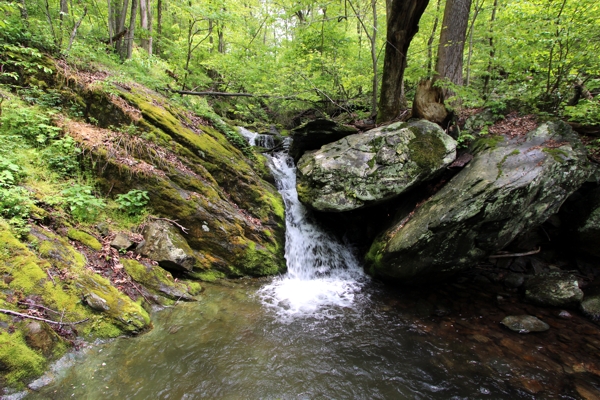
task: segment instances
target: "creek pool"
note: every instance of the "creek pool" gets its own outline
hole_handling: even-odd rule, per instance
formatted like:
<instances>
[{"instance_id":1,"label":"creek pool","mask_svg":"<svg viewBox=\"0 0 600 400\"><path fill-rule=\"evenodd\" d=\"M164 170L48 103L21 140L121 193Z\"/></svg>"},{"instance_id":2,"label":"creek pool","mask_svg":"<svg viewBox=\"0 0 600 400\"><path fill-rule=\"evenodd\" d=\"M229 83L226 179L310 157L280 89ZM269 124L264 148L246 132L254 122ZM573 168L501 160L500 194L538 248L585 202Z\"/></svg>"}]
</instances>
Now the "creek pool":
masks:
<instances>
[{"instance_id":1,"label":"creek pool","mask_svg":"<svg viewBox=\"0 0 600 400\"><path fill-rule=\"evenodd\" d=\"M510 359L491 359L485 362L476 354L477 349L427 332L426 328L421 329L413 311L405 311L389 305L392 294L370 282L357 294L352 307L326 307L310 316L283 318L264 304L257 292L265 282L245 279L221 285L208 286L200 302L182 304L153 313L154 329L138 337L117 339L108 343L90 345L83 351L73 353L61 361L49 375L55 380L28 395L26 399L100 399L109 398L132 399L191 399L204 398L235 399L300 399L335 398L369 399L532 398L529 394L511 385L512 368Z\"/></svg>"}]
</instances>

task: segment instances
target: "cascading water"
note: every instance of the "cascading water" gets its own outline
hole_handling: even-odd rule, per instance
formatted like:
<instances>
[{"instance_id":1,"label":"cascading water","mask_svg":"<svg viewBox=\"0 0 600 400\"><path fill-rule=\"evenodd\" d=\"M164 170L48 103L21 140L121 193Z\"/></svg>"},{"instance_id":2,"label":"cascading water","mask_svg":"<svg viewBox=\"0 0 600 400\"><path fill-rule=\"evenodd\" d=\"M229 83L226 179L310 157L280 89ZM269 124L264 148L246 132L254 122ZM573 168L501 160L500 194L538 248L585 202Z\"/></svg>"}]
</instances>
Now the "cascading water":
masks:
<instances>
[{"instance_id":1,"label":"cascading water","mask_svg":"<svg viewBox=\"0 0 600 400\"><path fill-rule=\"evenodd\" d=\"M284 276L274 279L272 283L262 288L259 293L265 305L274 308L279 315L284 318L306 315L319 317L330 316L335 308L351 306L356 294L367 279L349 246L342 244L312 221L309 211L299 202L296 189L296 170L292 159L285 150L270 156L270 166L273 173L279 190L284 200L286 211L286 236L285 255L288 271ZM284 148L288 148L289 142L284 143Z\"/></svg>"},{"instance_id":2,"label":"cascading water","mask_svg":"<svg viewBox=\"0 0 600 400\"><path fill-rule=\"evenodd\" d=\"M274 147L275 143L273 135L258 134L247 129L242 127L238 127L239 133L245 138L246 138L251 146L256 146L265 148L270 149Z\"/></svg>"}]
</instances>

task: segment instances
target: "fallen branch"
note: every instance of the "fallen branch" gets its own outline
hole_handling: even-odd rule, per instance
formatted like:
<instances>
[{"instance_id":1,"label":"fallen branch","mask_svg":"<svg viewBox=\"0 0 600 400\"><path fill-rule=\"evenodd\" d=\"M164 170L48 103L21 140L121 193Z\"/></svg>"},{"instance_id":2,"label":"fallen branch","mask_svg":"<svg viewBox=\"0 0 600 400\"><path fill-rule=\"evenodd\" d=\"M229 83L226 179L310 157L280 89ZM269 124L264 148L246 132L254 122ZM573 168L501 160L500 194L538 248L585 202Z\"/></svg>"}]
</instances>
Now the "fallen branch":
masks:
<instances>
[{"instance_id":1,"label":"fallen branch","mask_svg":"<svg viewBox=\"0 0 600 400\"><path fill-rule=\"evenodd\" d=\"M61 326L62 325L75 325L83 323L89 320L89 318L87 318L83 320L72 322L58 322L50 320L21 313L9 310L4 309L0 309L0 312L5 314L18 316L20 317L32 319L37 320L44 322Z\"/></svg>"},{"instance_id":2,"label":"fallen branch","mask_svg":"<svg viewBox=\"0 0 600 400\"><path fill-rule=\"evenodd\" d=\"M533 255L538 253L542 250L540 246L538 249L527 252L521 253L520 253L498 254L489 256L489 258L502 258L519 257Z\"/></svg>"},{"instance_id":3,"label":"fallen branch","mask_svg":"<svg viewBox=\"0 0 600 400\"><path fill-rule=\"evenodd\" d=\"M125 28L124 30L114 35L113 37L106 40L102 40L101 42L107 44L111 44L116 41L120 39L128 33L128 28Z\"/></svg>"},{"instance_id":4,"label":"fallen branch","mask_svg":"<svg viewBox=\"0 0 600 400\"><path fill-rule=\"evenodd\" d=\"M296 96L285 96L265 95L246 93L235 93L223 92L205 91L201 92L182 90L175 90L167 87L166 91L182 95L206 96L227 97L247 97L266 98L270 98L284 100L296 100L309 102L313 102L312 100L302 99Z\"/></svg>"},{"instance_id":5,"label":"fallen branch","mask_svg":"<svg viewBox=\"0 0 600 400\"><path fill-rule=\"evenodd\" d=\"M162 220L170 223L180 228L184 234L187 234L188 232L188 228L186 228L181 225L175 220L168 219L166 218L162 218L158 217L150 216L151 219L158 220Z\"/></svg>"}]
</instances>

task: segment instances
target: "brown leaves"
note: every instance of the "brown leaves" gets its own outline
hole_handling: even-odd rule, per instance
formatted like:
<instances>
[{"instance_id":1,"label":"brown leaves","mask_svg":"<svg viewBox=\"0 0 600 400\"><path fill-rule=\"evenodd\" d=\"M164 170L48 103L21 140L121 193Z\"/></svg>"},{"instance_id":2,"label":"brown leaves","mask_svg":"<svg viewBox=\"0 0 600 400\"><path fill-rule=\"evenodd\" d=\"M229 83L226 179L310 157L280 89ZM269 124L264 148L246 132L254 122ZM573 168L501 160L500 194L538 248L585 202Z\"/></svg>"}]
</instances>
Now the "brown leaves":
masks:
<instances>
[{"instance_id":1,"label":"brown leaves","mask_svg":"<svg viewBox=\"0 0 600 400\"><path fill-rule=\"evenodd\" d=\"M536 115L531 114L520 116L517 111L512 111L502 119L498 121L492 126L489 129L489 133L493 135L503 135L512 138L524 135L534 129L538 126Z\"/></svg>"}]
</instances>

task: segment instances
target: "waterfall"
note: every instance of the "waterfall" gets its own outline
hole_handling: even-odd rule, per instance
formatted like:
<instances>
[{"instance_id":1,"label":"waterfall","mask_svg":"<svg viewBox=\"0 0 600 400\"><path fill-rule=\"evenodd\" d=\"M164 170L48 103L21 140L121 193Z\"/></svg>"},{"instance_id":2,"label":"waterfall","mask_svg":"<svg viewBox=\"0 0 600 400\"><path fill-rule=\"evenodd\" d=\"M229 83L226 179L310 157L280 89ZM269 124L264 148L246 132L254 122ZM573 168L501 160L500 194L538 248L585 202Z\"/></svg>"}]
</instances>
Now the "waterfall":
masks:
<instances>
[{"instance_id":1,"label":"waterfall","mask_svg":"<svg viewBox=\"0 0 600 400\"><path fill-rule=\"evenodd\" d=\"M238 127L239 132L243 137L247 139L249 144L252 146L257 146L269 149L273 148L275 146L275 142L273 136L274 135L259 134L242 127Z\"/></svg>"},{"instance_id":2,"label":"waterfall","mask_svg":"<svg viewBox=\"0 0 600 400\"><path fill-rule=\"evenodd\" d=\"M358 261L348 246L342 243L321 228L313 221L309 211L299 202L296 189L296 170L292 159L285 150L270 156L270 167L274 175L278 189L284 200L286 212L286 233L285 256L288 270L285 275L275 278L272 282L261 289L259 293L265 305L274 309L281 317L286 318L305 315L318 316L329 316L335 309L351 306L356 295L367 279ZM289 147L289 139L285 139L284 148Z\"/></svg>"}]
</instances>

